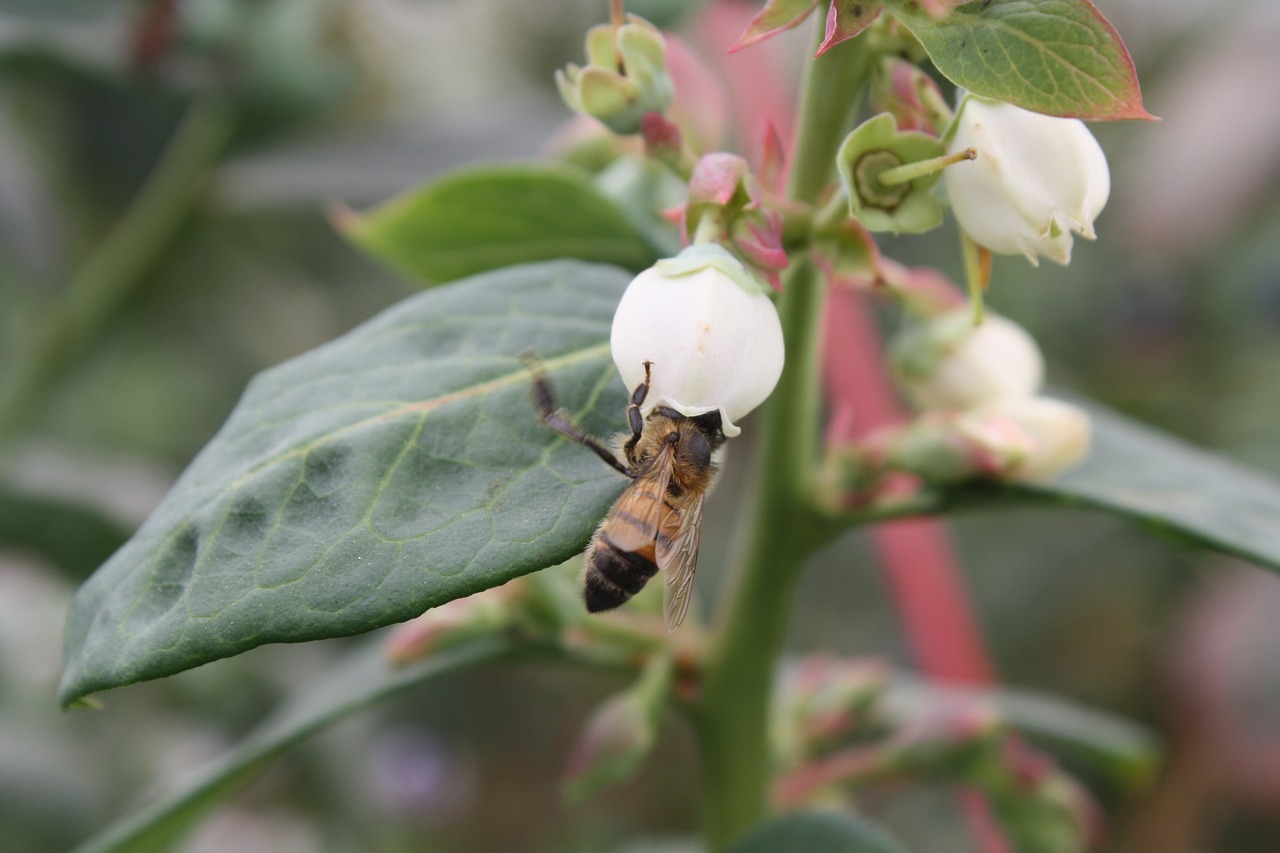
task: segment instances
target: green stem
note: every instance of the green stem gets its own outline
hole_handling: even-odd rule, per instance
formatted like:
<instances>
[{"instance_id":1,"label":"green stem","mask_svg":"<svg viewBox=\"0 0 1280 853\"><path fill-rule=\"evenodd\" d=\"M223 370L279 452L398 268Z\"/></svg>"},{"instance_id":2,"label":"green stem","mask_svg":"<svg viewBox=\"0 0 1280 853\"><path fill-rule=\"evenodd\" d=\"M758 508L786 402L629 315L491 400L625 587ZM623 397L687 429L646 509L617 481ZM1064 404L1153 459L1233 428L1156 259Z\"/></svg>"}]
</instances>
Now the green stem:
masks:
<instances>
[{"instance_id":1,"label":"green stem","mask_svg":"<svg viewBox=\"0 0 1280 853\"><path fill-rule=\"evenodd\" d=\"M738 573L725 597L717 641L708 658L705 680L696 713L704 771L704 809L709 850L722 851L767 813L771 773L768 734L769 711L775 665L783 647L795 586L805 559L826 540L831 529L814 509L819 427L819 339L825 293L818 273L797 252L778 306L786 345L786 367L763 415L758 473L738 550ZM789 196L813 203L833 177L835 153L864 88L871 62L861 42L853 39L812 62L806 72Z\"/></svg>"},{"instance_id":2,"label":"green stem","mask_svg":"<svg viewBox=\"0 0 1280 853\"><path fill-rule=\"evenodd\" d=\"M76 271L58 301L40 323L24 357L18 361L0 395L0 439L10 438L28 421L63 369L77 356L123 302L145 279L144 273L174 238L191 207L199 198L230 137L233 122L229 109L219 103L200 103L190 108L149 178L125 214Z\"/></svg>"}]
</instances>

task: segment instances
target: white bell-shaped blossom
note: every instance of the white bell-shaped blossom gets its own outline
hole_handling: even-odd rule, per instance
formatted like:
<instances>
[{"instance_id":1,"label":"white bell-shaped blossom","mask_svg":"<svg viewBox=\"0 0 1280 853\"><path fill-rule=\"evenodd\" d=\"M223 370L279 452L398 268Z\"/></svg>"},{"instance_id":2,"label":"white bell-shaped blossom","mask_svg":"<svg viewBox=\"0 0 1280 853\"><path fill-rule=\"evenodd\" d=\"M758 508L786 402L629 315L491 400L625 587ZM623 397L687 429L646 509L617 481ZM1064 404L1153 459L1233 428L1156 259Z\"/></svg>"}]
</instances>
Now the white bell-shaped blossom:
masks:
<instances>
[{"instance_id":1,"label":"white bell-shaped blossom","mask_svg":"<svg viewBox=\"0 0 1280 853\"><path fill-rule=\"evenodd\" d=\"M895 339L892 354L894 373L899 384L918 408L955 410L970 408L990 400L1032 396L1040 390L1044 375L1044 361L1036 342L1026 330L1009 319L988 312L981 324L975 325L970 310L963 308L931 318L910 327Z\"/></svg>"},{"instance_id":2,"label":"white bell-shaped blossom","mask_svg":"<svg viewBox=\"0 0 1280 853\"><path fill-rule=\"evenodd\" d=\"M946 149L951 154L971 147L978 153L975 160L949 166L944 173L949 201L961 228L978 244L998 254L1023 254L1034 264L1041 254L1063 265L1070 261L1073 233L1094 240L1093 222L1108 200L1110 185L1108 166L1101 148L1083 121L1042 115L1009 104L967 95L962 103Z\"/></svg>"},{"instance_id":3,"label":"white bell-shaped blossom","mask_svg":"<svg viewBox=\"0 0 1280 853\"><path fill-rule=\"evenodd\" d=\"M725 435L739 435L740 429L735 423L767 398L778 381L784 362L783 336L777 312L760 281L726 250L714 244L697 244L639 274L629 285L615 313L611 336L613 359L629 390L644 382L644 362L652 362L650 389L641 410L646 416L655 406L665 405L691 417L719 410Z\"/></svg>"}]
</instances>

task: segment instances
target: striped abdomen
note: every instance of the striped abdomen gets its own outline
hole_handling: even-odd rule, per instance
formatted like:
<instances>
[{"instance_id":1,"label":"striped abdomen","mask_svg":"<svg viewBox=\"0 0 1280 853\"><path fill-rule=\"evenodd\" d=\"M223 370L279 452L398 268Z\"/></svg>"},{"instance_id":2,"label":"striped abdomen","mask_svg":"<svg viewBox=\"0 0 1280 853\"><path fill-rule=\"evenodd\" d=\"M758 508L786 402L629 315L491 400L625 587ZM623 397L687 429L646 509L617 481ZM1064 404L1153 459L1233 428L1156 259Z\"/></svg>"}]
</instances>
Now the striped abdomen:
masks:
<instances>
[{"instance_id":1,"label":"striped abdomen","mask_svg":"<svg viewBox=\"0 0 1280 853\"><path fill-rule=\"evenodd\" d=\"M584 589L584 598L588 611L593 613L613 609L624 603L641 590L649 579L659 570L654 559L654 543L650 542L647 547L634 551L622 550L609 541L607 530L602 529L597 535L587 553Z\"/></svg>"}]
</instances>

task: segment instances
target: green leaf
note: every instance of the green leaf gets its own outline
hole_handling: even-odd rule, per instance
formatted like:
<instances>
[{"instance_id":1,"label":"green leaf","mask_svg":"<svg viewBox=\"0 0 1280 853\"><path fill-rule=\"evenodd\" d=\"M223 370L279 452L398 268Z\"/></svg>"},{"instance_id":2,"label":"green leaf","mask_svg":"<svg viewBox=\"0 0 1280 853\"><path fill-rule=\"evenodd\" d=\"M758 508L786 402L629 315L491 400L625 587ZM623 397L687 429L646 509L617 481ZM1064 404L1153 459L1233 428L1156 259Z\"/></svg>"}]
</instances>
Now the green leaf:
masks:
<instances>
[{"instance_id":1,"label":"green leaf","mask_svg":"<svg viewBox=\"0 0 1280 853\"><path fill-rule=\"evenodd\" d=\"M890 9L922 43L936 67L947 79L977 95L1014 104L1041 113L1092 120L1153 118L1144 109L1134 65L1117 31L1088 0L980 0L957 7L939 21L910 0L891 0Z\"/></svg>"},{"instance_id":2,"label":"green leaf","mask_svg":"<svg viewBox=\"0 0 1280 853\"><path fill-rule=\"evenodd\" d=\"M270 642L291 642L354 634L415 616L428 608L566 560L583 548L624 481L596 457L538 424L519 353L531 349L540 354L565 406L593 433L607 433L622 424L627 395L612 363L608 341L612 315L630 275L615 268L567 261L510 268L415 295L337 340L256 377L222 429L198 456L145 524L77 593L69 615L60 698L64 704L95 691L167 675Z\"/></svg>"},{"instance_id":3,"label":"green leaf","mask_svg":"<svg viewBox=\"0 0 1280 853\"><path fill-rule=\"evenodd\" d=\"M354 243L380 260L428 283L438 283L510 265L563 258L610 263L635 271L649 267L658 257L658 251L613 202L601 195L581 171L568 167L540 165L509 165L462 170L407 193L362 214L341 207L332 214L333 223Z\"/></svg>"},{"instance_id":4,"label":"green leaf","mask_svg":"<svg viewBox=\"0 0 1280 853\"><path fill-rule=\"evenodd\" d=\"M27 491L0 484L0 549L13 549L34 552L44 557L73 578L82 579L127 540L128 532L121 525L87 506L48 496L33 494Z\"/></svg>"},{"instance_id":5,"label":"green leaf","mask_svg":"<svg viewBox=\"0 0 1280 853\"><path fill-rule=\"evenodd\" d=\"M1161 755L1159 740L1154 731L1124 718L1072 703L1062 697L1012 689L994 691L994 700L1003 716L1034 743L1103 775L1125 791L1137 793L1147 788L1160 769Z\"/></svg>"},{"instance_id":6,"label":"green leaf","mask_svg":"<svg viewBox=\"0 0 1280 853\"><path fill-rule=\"evenodd\" d=\"M772 821L733 846L732 853L906 853L905 847L871 822L847 814L827 812L792 813Z\"/></svg>"},{"instance_id":7,"label":"green leaf","mask_svg":"<svg viewBox=\"0 0 1280 853\"><path fill-rule=\"evenodd\" d=\"M936 708L956 702L996 708L1002 719L1034 743L1091 769L1127 791L1138 791L1147 786L1159 768L1160 752L1158 739L1152 730L1124 718L1071 702L1063 697L1007 687L977 688L931 683L909 677L898 676L892 681L889 695L891 704L903 717L917 709Z\"/></svg>"},{"instance_id":8,"label":"green leaf","mask_svg":"<svg viewBox=\"0 0 1280 853\"><path fill-rule=\"evenodd\" d=\"M324 728L352 714L431 679L501 658L517 651L514 641L492 637L439 653L412 666L392 667L384 659L381 642L372 643L343 660L325 679L309 685L231 751L174 786L136 812L112 824L77 847L75 853L158 853L169 850L211 807L251 778L264 764Z\"/></svg>"},{"instance_id":9,"label":"green leaf","mask_svg":"<svg viewBox=\"0 0 1280 853\"><path fill-rule=\"evenodd\" d=\"M1082 465L1049 482L1016 487L1016 491L1068 504L1097 508L1129 517L1182 541L1193 543L1280 570L1280 483L1263 477L1227 458L1193 446L1125 418L1094 403L1086 407L1094 426L1091 453Z\"/></svg>"}]
</instances>

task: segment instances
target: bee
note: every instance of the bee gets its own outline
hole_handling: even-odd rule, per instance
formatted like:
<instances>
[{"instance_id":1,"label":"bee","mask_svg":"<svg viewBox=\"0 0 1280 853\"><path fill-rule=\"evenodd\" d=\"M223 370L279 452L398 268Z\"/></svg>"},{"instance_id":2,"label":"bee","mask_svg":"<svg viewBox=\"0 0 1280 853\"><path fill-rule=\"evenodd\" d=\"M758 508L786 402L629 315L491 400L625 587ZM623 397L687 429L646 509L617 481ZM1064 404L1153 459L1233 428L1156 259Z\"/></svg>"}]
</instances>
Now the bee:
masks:
<instances>
[{"instance_id":1,"label":"bee","mask_svg":"<svg viewBox=\"0 0 1280 853\"><path fill-rule=\"evenodd\" d=\"M533 377L533 393L541 422L554 431L586 447L631 481L602 521L585 553L584 598L588 611L594 613L616 608L638 593L660 569L665 573L664 618L669 631L679 626L688 612L700 541L704 502L717 471L712 455L725 439L719 411L690 418L667 406L658 405L645 417L640 410L649 392L652 362L644 362L645 380L632 391L626 414L630 432L618 435L616 451L582 430L563 409L557 409L549 382L533 360L528 359Z\"/></svg>"}]
</instances>

